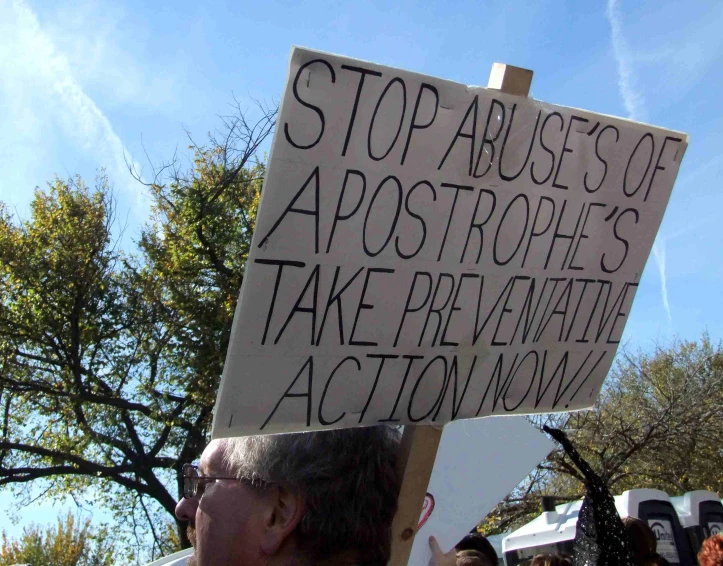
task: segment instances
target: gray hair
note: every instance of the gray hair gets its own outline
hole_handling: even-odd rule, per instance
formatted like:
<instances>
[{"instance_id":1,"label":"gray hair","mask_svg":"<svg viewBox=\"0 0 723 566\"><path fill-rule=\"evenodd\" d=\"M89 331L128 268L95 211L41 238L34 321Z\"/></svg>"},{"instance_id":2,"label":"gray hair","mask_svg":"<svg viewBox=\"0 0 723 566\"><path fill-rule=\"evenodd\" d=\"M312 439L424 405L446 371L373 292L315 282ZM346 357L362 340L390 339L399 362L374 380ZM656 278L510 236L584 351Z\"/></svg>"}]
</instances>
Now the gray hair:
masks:
<instances>
[{"instance_id":1,"label":"gray hair","mask_svg":"<svg viewBox=\"0 0 723 566\"><path fill-rule=\"evenodd\" d=\"M392 521L396 511L399 485L396 469L397 455L400 435L398 429L386 426L235 438L226 440L225 461L237 477L245 477L258 482L283 484L301 493L305 501L305 511L297 530L299 548L312 560L323 560L343 551L354 550L358 552L360 562L386 563L390 554Z\"/></svg>"}]
</instances>

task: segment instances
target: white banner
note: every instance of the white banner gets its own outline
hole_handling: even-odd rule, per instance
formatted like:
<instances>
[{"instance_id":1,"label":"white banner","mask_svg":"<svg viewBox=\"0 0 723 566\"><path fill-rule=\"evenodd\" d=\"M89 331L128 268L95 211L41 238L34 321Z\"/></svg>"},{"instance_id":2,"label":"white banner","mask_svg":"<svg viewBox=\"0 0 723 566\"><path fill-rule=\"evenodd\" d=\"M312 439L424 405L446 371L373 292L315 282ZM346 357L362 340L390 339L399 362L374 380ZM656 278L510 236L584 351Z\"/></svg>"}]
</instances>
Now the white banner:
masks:
<instances>
[{"instance_id":1,"label":"white banner","mask_svg":"<svg viewBox=\"0 0 723 566\"><path fill-rule=\"evenodd\" d=\"M611 364L687 144L688 136L645 125L295 47L283 99L214 418L213 437L372 425L384 422L406 424L439 423L485 415L573 410L592 406Z\"/></svg>"},{"instance_id":2,"label":"white banner","mask_svg":"<svg viewBox=\"0 0 723 566\"><path fill-rule=\"evenodd\" d=\"M555 448L554 443L522 417L490 418L454 423L444 427L428 488L419 528L414 540L408 565L427 565L431 557L428 542L429 535L434 535L444 552L448 552L469 532Z\"/></svg>"}]
</instances>

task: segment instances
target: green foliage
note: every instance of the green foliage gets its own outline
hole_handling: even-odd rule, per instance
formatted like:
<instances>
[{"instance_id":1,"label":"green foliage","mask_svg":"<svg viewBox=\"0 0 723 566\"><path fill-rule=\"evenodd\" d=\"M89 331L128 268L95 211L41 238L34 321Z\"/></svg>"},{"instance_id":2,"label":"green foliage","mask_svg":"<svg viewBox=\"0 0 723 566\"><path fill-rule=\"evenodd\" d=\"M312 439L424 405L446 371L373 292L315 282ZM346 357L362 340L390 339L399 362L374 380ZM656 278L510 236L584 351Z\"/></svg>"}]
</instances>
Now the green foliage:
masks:
<instances>
[{"instance_id":1,"label":"green foliage","mask_svg":"<svg viewBox=\"0 0 723 566\"><path fill-rule=\"evenodd\" d=\"M16 220L0 205L0 488L13 490L17 498L30 497L30 485L50 499L68 496L114 510L121 531L140 548L147 532L153 539L150 557L188 545L184 527L174 517L181 465L197 459L205 445L258 206L265 167L254 155L273 127L275 111L266 111L258 123L250 126L242 115L227 119L223 139L210 138L209 146L191 146L195 159L187 172L174 161L160 168L148 187L153 203L153 216L144 228L135 250L120 251L113 238L115 203L104 174L91 190L80 178L53 181L46 190L36 190L29 220ZM176 526L177 534L171 537L165 526L171 521Z\"/></svg>"},{"instance_id":2,"label":"green foliage","mask_svg":"<svg viewBox=\"0 0 723 566\"><path fill-rule=\"evenodd\" d=\"M672 496L695 490L707 490L723 494L723 430L720 425L723 420L723 345L713 344L705 333L699 341L676 341L653 352L621 352L604 386L595 408L591 410L532 419L538 425L545 423L564 429L583 456L606 482L614 495L633 488L661 489ZM540 512L540 495L556 496L559 501L581 498L584 488L580 474L561 450L555 450L483 523L484 531L491 534L519 526Z\"/></svg>"},{"instance_id":3,"label":"green foliage","mask_svg":"<svg viewBox=\"0 0 723 566\"><path fill-rule=\"evenodd\" d=\"M705 334L699 342L678 341L653 353L622 354L604 389L594 410L570 415L565 424L575 444L615 493L637 487L658 488L674 496L698 488L723 493L723 472L720 448L723 444L723 431L720 426L723 415L723 349L720 344L714 345ZM579 476L570 469L569 462L558 452L550 460L550 470L580 480Z\"/></svg>"},{"instance_id":4,"label":"green foliage","mask_svg":"<svg viewBox=\"0 0 723 566\"><path fill-rule=\"evenodd\" d=\"M0 552L0 566L11 566L17 564L28 564L32 566L112 566L115 553L115 548L106 526L93 530L89 519L81 525L76 524L76 518L69 512L64 519L58 518L57 525L43 528L33 525L25 528L21 537L17 540L9 539L4 531L2 535L2 548Z\"/></svg>"},{"instance_id":5,"label":"green foliage","mask_svg":"<svg viewBox=\"0 0 723 566\"><path fill-rule=\"evenodd\" d=\"M172 322L173 332L169 334L169 348L174 354L169 358L180 362L169 371L175 375L174 385L181 383L187 386L194 401L206 408L212 408L223 365L236 303L251 242L266 164L257 161L247 168L229 171L222 147L215 146L210 149L196 148L194 169L188 178L177 175L166 185L150 184L155 206L153 221L143 232L139 246L143 254L143 264L136 271L145 302L156 305L158 315Z\"/></svg>"}]
</instances>

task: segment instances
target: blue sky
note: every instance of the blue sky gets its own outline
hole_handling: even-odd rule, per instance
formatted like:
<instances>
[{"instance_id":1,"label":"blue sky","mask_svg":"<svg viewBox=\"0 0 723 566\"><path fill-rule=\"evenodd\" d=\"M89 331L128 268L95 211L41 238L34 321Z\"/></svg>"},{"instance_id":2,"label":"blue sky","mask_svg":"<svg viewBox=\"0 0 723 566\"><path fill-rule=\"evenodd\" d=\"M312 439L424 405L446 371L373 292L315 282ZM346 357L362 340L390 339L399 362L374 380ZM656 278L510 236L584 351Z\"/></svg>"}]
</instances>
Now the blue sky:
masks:
<instances>
[{"instance_id":1,"label":"blue sky","mask_svg":"<svg viewBox=\"0 0 723 566\"><path fill-rule=\"evenodd\" d=\"M706 328L715 339L723 338L723 253L721 242L723 116L719 104L723 90L723 3L713 0L681 3L668 0L527 1L367 2L322 1L245 3L210 0L205 2L77 1L0 0L0 198L27 216L33 189L59 175L80 174L89 181L104 166L118 193L120 217L127 218L131 238L148 215L148 201L142 187L127 173L126 160L149 172L146 152L155 163L171 157L177 146L182 154L187 146L184 127L199 141L219 124L218 115L229 112L234 95L244 106L253 107L252 99L280 100L290 51L294 44L382 63L469 84L486 85L492 62L499 61L535 70L531 95L541 100L630 118L689 133L690 144L654 249L641 282L625 335L629 347L647 349L674 336L695 339ZM50 520L43 507L21 511L21 522ZM0 510L9 499L0 494ZM11 526L0 514L0 527Z\"/></svg>"}]
</instances>

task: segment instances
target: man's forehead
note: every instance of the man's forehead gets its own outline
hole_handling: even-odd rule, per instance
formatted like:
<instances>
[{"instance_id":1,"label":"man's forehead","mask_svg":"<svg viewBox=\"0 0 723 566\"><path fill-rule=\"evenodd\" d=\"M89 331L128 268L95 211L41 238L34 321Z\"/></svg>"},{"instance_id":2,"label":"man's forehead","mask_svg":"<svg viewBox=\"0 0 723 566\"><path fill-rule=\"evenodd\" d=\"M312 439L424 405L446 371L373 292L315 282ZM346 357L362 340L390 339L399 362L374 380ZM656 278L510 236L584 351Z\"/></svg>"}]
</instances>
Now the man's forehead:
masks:
<instances>
[{"instance_id":1,"label":"man's forehead","mask_svg":"<svg viewBox=\"0 0 723 566\"><path fill-rule=\"evenodd\" d=\"M222 439L217 440L213 440L206 448L202 454L199 463L199 468L201 472L208 475L213 474L218 474L225 470L224 455L226 441Z\"/></svg>"}]
</instances>

